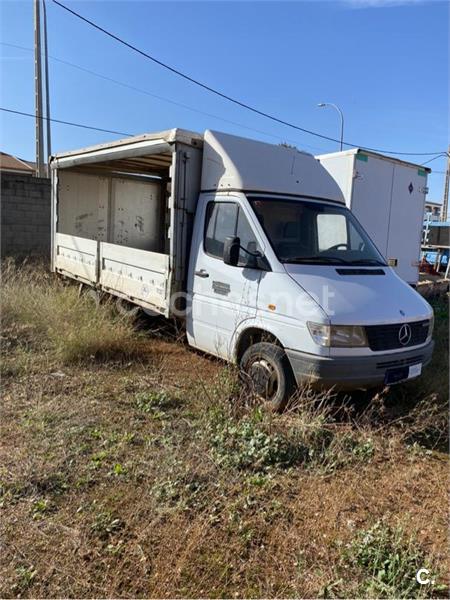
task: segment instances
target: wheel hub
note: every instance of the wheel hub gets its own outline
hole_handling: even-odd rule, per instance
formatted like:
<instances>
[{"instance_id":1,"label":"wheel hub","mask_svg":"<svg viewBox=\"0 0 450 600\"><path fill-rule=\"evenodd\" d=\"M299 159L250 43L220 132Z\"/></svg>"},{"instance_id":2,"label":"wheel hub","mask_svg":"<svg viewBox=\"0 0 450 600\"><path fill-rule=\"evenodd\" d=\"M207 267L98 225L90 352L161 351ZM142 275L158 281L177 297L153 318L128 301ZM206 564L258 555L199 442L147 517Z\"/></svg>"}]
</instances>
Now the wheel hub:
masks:
<instances>
[{"instance_id":1,"label":"wheel hub","mask_svg":"<svg viewBox=\"0 0 450 600\"><path fill-rule=\"evenodd\" d=\"M274 368L266 359L257 359L250 365L249 374L253 383L256 394L266 400L272 400L276 394L278 387L278 379Z\"/></svg>"}]
</instances>

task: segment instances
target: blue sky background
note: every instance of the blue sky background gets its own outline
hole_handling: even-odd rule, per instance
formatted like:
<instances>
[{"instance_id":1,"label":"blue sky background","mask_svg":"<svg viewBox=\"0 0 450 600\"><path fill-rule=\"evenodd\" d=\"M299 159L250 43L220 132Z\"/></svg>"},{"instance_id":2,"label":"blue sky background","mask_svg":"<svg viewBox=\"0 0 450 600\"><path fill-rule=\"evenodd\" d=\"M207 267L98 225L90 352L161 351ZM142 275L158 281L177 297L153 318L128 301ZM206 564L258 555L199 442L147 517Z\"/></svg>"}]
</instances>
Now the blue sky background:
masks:
<instances>
[{"instance_id":1,"label":"blue sky background","mask_svg":"<svg viewBox=\"0 0 450 600\"><path fill-rule=\"evenodd\" d=\"M446 1L420 0L350 0L271 2L242 1L176 2L89 0L73 2L66 0L68 6L172 66L230 95L284 119L332 137L339 137L339 120L334 110L316 108L318 102L333 102L341 106L346 118L345 139L355 144L408 152L431 152L445 150L449 142L448 116L449 6ZM50 59L51 112L53 117L133 134L176 127L201 131L209 127L272 142L287 141L315 154L337 150L337 145L272 122L233 105L177 77L104 36L47 0L50 55L178 103L174 104L109 82ZM31 0L1 0L1 107L34 113L34 72L32 52L4 45L9 44L33 48L33 13ZM34 160L34 119L1 113L1 149L27 159ZM75 148L112 139L119 136L52 124L53 151ZM445 175L435 172L429 179L429 200L441 200ZM439 158L428 165L441 173L445 168L445 158ZM410 157L419 164L431 157Z\"/></svg>"}]
</instances>

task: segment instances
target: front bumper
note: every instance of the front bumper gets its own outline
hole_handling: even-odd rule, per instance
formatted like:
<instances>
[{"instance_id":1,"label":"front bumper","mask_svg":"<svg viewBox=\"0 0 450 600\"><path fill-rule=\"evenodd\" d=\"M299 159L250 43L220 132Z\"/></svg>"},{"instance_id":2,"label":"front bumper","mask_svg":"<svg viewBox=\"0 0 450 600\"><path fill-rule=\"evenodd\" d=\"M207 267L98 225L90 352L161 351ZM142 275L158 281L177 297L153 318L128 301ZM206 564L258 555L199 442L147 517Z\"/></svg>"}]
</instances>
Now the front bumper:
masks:
<instances>
[{"instance_id":1,"label":"front bumper","mask_svg":"<svg viewBox=\"0 0 450 600\"><path fill-rule=\"evenodd\" d=\"M293 350L286 350L297 384L308 382L312 384L329 388L334 387L340 390L346 390L376 387L384 384L386 371L389 369L422 363L422 368L430 362L434 346L432 339L427 345L414 349L392 353L378 353L367 356L353 356L325 357L308 354Z\"/></svg>"}]
</instances>

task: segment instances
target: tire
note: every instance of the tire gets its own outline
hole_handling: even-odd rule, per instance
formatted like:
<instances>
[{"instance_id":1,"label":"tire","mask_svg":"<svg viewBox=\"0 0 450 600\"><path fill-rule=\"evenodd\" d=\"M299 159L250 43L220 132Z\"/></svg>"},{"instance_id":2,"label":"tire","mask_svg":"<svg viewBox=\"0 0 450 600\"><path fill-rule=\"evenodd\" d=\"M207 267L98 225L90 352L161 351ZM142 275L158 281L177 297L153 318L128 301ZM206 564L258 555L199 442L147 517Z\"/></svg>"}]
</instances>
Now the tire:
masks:
<instances>
[{"instance_id":1,"label":"tire","mask_svg":"<svg viewBox=\"0 0 450 600\"><path fill-rule=\"evenodd\" d=\"M133 319L137 318L141 312L140 306L134 305L130 302L118 296L115 301L116 311L121 315Z\"/></svg>"},{"instance_id":2,"label":"tire","mask_svg":"<svg viewBox=\"0 0 450 600\"><path fill-rule=\"evenodd\" d=\"M288 358L282 347L266 342L260 342L250 346L244 353L240 362L240 367L248 384L253 392L260 398L275 412L281 412L285 407L295 388L295 381Z\"/></svg>"},{"instance_id":3,"label":"tire","mask_svg":"<svg viewBox=\"0 0 450 600\"><path fill-rule=\"evenodd\" d=\"M101 301L101 294L97 289L90 287L86 290L85 291L85 295L95 306L97 309L100 305Z\"/></svg>"}]
</instances>

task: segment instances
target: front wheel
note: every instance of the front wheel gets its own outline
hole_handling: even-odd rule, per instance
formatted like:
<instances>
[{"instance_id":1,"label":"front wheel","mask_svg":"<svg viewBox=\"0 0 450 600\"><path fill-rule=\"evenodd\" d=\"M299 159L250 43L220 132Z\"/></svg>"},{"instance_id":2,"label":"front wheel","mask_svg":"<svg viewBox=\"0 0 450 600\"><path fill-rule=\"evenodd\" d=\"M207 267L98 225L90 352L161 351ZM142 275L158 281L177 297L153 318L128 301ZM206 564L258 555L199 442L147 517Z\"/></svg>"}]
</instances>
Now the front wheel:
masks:
<instances>
[{"instance_id":1,"label":"front wheel","mask_svg":"<svg viewBox=\"0 0 450 600\"><path fill-rule=\"evenodd\" d=\"M269 405L272 410L280 412L284 409L295 388L295 383L292 371L287 355L282 348L271 343L263 342L259 342L249 347L243 355L240 364L242 370L256 395Z\"/></svg>"}]
</instances>

